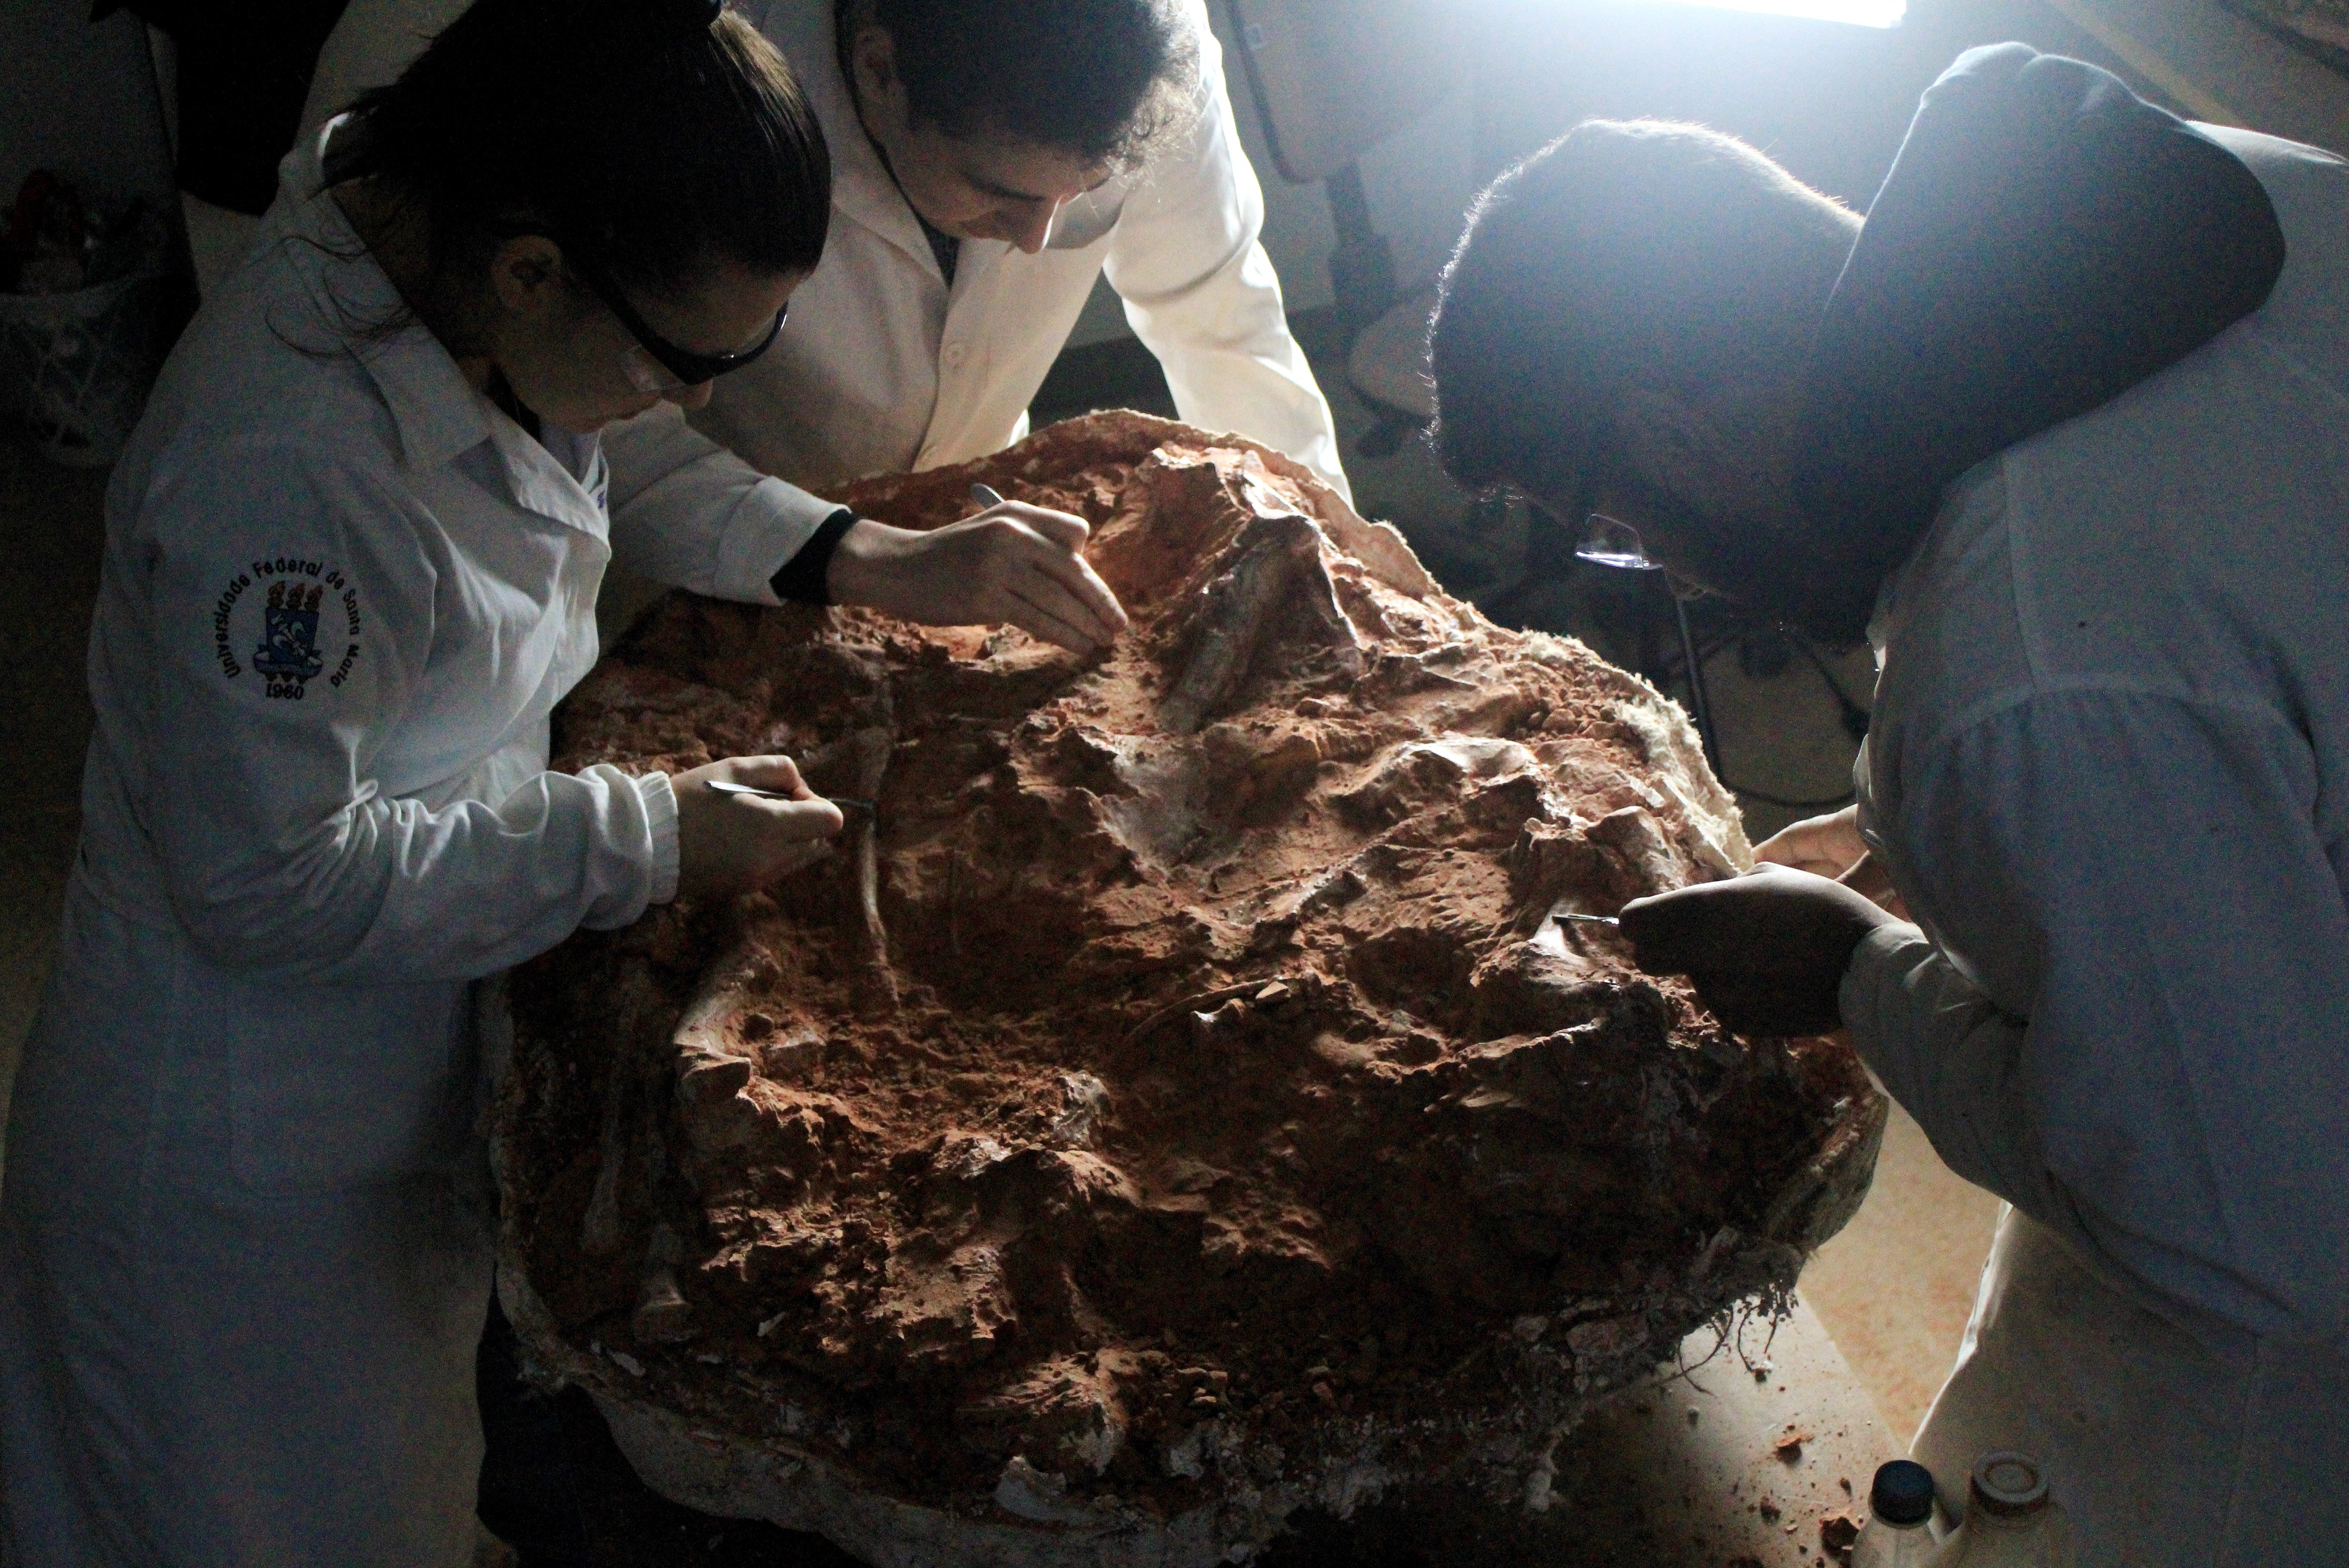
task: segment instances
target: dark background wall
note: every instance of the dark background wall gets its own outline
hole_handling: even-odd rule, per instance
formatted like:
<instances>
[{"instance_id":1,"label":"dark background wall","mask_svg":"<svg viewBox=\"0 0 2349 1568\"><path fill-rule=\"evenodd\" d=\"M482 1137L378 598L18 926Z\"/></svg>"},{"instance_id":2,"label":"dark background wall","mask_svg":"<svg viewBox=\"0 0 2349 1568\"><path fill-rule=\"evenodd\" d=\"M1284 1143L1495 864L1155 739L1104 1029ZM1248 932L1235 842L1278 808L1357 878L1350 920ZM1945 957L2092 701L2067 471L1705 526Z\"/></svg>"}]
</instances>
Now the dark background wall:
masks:
<instances>
[{"instance_id":1,"label":"dark background wall","mask_svg":"<svg viewBox=\"0 0 2349 1568\"><path fill-rule=\"evenodd\" d=\"M173 191L171 161L144 25L125 12L92 25L89 0L8 0L0 5L0 201L11 200L26 172L46 166L88 190L169 203Z\"/></svg>"}]
</instances>

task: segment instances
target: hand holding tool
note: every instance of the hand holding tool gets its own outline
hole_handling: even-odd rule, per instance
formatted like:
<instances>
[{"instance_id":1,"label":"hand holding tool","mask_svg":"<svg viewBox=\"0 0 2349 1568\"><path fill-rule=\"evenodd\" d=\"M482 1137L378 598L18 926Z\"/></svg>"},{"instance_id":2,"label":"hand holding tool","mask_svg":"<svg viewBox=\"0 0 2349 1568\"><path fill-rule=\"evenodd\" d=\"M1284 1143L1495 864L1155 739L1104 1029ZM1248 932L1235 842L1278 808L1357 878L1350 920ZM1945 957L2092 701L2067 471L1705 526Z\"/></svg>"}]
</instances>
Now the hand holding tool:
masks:
<instances>
[{"instance_id":1,"label":"hand holding tool","mask_svg":"<svg viewBox=\"0 0 2349 1568\"><path fill-rule=\"evenodd\" d=\"M714 791L793 802L801 799L786 793L723 780L710 780L706 787ZM856 798L824 798L836 807L845 811L853 810L877 815L876 803L872 799Z\"/></svg>"},{"instance_id":2,"label":"hand holding tool","mask_svg":"<svg viewBox=\"0 0 2349 1568\"><path fill-rule=\"evenodd\" d=\"M1834 881L1878 902L1882 903L1880 895L1891 889L1889 877L1869 853L1864 853ZM1614 917L1575 912L1557 912L1555 918L1567 922L1619 929L1620 921Z\"/></svg>"}]
</instances>

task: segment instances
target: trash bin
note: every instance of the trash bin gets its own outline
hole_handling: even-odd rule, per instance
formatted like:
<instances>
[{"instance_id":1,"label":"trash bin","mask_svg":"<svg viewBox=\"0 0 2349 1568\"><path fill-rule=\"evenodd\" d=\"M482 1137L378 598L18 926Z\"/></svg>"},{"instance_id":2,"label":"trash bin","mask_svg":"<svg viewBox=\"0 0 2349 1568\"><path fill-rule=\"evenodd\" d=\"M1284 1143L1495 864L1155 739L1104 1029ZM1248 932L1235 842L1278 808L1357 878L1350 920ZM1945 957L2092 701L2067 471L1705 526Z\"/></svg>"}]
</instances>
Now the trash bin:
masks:
<instances>
[{"instance_id":1,"label":"trash bin","mask_svg":"<svg viewBox=\"0 0 2349 1568\"><path fill-rule=\"evenodd\" d=\"M0 401L22 418L45 454L62 463L87 468L114 461L138 420L160 360L162 315L171 294L169 275L158 265L112 281L67 292L46 294L0 294Z\"/></svg>"},{"instance_id":2,"label":"trash bin","mask_svg":"<svg viewBox=\"0 0 2349 1568\"><path fill-rule=\"evenodd\" d=\"M0 216L0 410L21 416L47 456L72 466L102 466L115 460L139 418L166 344L166 314L175 297L170 232L150 202L91 201L51 170L35 170Z\"/></svg>"}]
</instances>

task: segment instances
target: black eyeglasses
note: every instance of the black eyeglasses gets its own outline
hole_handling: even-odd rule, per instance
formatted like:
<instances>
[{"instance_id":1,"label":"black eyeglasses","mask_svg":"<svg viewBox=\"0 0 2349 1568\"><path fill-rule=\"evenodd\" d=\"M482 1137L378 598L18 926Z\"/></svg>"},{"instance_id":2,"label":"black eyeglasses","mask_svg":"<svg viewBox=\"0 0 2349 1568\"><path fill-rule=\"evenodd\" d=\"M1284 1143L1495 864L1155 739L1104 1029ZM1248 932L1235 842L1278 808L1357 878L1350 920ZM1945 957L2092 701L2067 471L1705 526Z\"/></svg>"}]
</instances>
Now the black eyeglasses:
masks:
<instances>
[{"instance_id":1,"label":"black eyeglasses","mask_svg":"<svg viewBox=\"0 0 2349 1568\"><path fill-rule=\"evenodd\" d=\"M788 303L779 309L766 334L752 346L734 353L703 354L682 348L654 332L626 301L616 285L594 269L574 269L613 311L636 341L636 347L676 380L669 384L635 356L624 356L624 366L632 383L647 392L667 392L704 383L740 368L759 358L772 346L788 318Z\"/></svg>"},{"instance_id":2,"label":"black eyeglasses","mask_svg":"<svg viewBox=\"0 0 2349 1568\"><path fill-rule=\"evenodd\" d=\"M623 368L632 385L644 393L666 394L705 383L752 363L770 349L787 321L788 301L777 313L766 334L752 346L734 353L706 354L682 348L655 332L633 307L611 278L602 269L581 260L579 252L554 234L537 233L564 248L564 264L607 304L635 341L635 347L622 356Z\"/></svg>"}]
</instances>

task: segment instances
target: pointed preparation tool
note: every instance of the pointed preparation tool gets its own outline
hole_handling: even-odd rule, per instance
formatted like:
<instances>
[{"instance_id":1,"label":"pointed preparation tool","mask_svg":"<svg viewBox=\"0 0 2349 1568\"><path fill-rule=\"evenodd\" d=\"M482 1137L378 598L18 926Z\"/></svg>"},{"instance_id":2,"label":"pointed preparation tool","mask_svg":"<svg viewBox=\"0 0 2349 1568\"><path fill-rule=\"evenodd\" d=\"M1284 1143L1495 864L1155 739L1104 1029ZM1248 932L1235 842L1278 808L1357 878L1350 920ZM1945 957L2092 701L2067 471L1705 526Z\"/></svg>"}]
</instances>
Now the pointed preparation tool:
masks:
<instances>
[{"instance_id":1,"label":"pointed preparation tool","mask_svg":"<svg viewBox=\"0 0 2349 1568\"><path fill-rule=\"evenodd\" d=\"M710 780L706 787L718 792L786 801L797 801L800 798L790 794L723 780ZM876 803L870 799L850 798L828 798L831 803L843 810L858 810L870 814L877 814Z\"/></svg>"}]
</instances>

